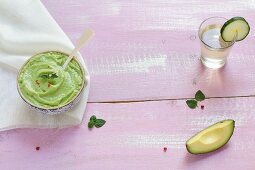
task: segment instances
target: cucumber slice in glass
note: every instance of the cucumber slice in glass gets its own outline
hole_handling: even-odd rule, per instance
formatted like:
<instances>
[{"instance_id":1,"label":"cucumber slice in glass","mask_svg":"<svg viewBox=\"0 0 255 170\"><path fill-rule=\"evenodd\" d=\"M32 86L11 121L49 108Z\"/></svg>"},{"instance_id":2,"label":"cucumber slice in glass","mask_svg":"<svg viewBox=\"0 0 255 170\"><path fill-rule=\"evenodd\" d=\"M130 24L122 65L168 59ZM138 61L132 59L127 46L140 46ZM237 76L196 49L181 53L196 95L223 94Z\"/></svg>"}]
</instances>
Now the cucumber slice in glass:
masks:
<instances>
[{"instance_id":1,"label":"cucumber slice in glass","mask_svg":"<svg viewBox=\"0 0 255 170\"><path fill-rule=\"evenodd\" d=\"M237 36L236 41L240 41L244 39L249 34L250 28L250 27L247 21L242 17L235 17L225 22L221 29L221 36L224 41L229 42L233 41L237 33Z\"/></svg>"}]
</instances>

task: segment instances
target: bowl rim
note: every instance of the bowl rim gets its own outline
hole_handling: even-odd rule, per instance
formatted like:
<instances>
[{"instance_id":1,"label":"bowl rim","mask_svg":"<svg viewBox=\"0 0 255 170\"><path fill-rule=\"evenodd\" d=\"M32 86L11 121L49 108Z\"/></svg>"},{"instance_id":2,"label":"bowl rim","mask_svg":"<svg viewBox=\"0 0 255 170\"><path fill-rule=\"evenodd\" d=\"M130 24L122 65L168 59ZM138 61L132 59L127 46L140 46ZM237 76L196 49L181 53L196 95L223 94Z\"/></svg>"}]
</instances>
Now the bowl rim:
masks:
<instances>
[{"instance_id":1,"label":"bowl rim","mask_svg":"<svg viewBox=\"0 0 255 170\"><path fill-rule=\"evenodd\" d=\"M85 73L85 72L84 68L80 62L76 57L75 54L73 58L76 61L80 68L82 72L82 76L83 82L82 80L82 85L79 91L74 98L67 103L63 105L60 106L50 107L49 108L36 105L32 103L24 97L21 91L20 92L19 80L18 82L21 73L23 69L31 59L35 58L36 56L40 54L52 52L56 52L64 54L68 56L70 55L62 51L53 50L51 51L46 51L38 53L35 54L30 57L21 67L18 72L17 79L16 78L17 84L17 90L21 98L28 104L34 107L40 109L49 110L55 110L60 109L69 105L80 96L81 92L83 92L83 90L87 84Z\"/></svg>"}]
</instances>

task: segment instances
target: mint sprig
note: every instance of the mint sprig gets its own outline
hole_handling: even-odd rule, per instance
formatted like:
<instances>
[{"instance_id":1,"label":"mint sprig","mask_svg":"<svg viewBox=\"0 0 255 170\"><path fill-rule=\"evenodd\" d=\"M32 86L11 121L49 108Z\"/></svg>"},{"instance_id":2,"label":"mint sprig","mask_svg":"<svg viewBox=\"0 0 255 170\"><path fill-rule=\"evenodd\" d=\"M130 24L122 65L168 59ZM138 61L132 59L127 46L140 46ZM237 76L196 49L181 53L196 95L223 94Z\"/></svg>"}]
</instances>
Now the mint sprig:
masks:
<instances>
[{"instance_id":1,"label":"mint sprig","mask_svg":"<svg viewBox=\"0 0 255 170\"><path fill-rule=\"evenodd\" d=\"M53 79L58 77L56 73L53 73L49 74L44 74L40 75L41 78L46 79Z\"/></svg>"},{"instance_id":2,"label":"mint sprig","mask_svg":"<svg viewBox=\"0 0 255 170\"><path fill-rule=\"evenodd\" d=\"M89 121L88 124L88 128L93 128L95 126L97 128L99 128L103 126L106 122L105 120L101 119L97 119L95 115L94 115L92 116L91 116Z\"/></svg>"},{"instance_id":3,"label":"mint sprig","mask_svg":"<svg viewBox=\"0 0 255 170\"><path fill-rule=\"evenodd\" d=\"M199 101L200 102L204 100L205 100L205 96L201 90L198 90L195 95L195 99L187 100L186 103L189 108L194 109L197 107Z\"/></svg>"}]
</instances>

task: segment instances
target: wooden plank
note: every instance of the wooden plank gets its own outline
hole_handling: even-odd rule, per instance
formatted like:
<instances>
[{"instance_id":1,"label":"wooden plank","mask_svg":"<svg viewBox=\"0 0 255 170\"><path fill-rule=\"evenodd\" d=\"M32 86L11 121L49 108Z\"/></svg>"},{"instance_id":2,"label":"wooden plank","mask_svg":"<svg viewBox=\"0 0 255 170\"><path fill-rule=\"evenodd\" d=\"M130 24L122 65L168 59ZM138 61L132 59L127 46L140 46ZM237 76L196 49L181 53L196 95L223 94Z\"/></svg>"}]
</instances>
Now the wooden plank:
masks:
<instances>
[{"instance_id":1,"label":"wooden plank","mask_svg":"<svg viewBox=\"0 0 255 170\"><path fill-rule=\"evenodd\" d=\"M82 125L79 127L60 130L41 130L37 129L15 130L0 133L0 169L65 169L153 169L174 169L205 170L222 169L226 170L235 169L241 169L250 170L254 169L255 150L254 131L255 126L254 122L255 118L254 109L255 98L238 98L234 99L211 99L204 102L204 110L198 109L192 110L187 107L184 100L171 101L149 102L126 103L120 104L89 104ZM185 141L195 133L200 130L220 120L232 118L236 121L236 126L234 134L229 143L223 148L213 153L205 155L197 156L187 153L185 146ZM94 114L100 118L104 118L107 122L103 128L88 130L87 125L88 118ZM163 147L168 147L167 153L163 151ZM35 150L37 146L41 147L39 151Z\"/></svg>"},{"instance_id":2,"label":"wooden plank","mask_svg":"<svg viewBox=\"0 0 255 170\"><path fill-rule=\"evenodd\" d=\"M162 0L155 1L151 0L133 0L129 1L123 0L116 1L116 0L103 1L87 0L88 1L78 0L73 1L67 0L62 0L60 6L59 1L46 0L42 0L46 7L70 38L75 41L85 27L90 27L94 29L96 33L95 37L88 46L81 51L85 58L91 74L91 90L89 102L146 100L184 98L193 96L195 90L202 89L209 97L222 96L246 96L255 94L254 57L255 48L253 47L255 43L253 28L247 39L242 42L236 43L230 56L228 64L224 69L216 71L207 70L202 67L199 60L200 51L199 42L197 35L197 30L199 25L205 18L213 16L221 16L229 18L235 16L244 16L249 22L252 27L255 23L254 19L255 15L254 10L255 6L253 0L242 1L230 0L218 0L214 1L194 0L187 1L183 0L174 1Z\"/></svg>"}]
</instances>

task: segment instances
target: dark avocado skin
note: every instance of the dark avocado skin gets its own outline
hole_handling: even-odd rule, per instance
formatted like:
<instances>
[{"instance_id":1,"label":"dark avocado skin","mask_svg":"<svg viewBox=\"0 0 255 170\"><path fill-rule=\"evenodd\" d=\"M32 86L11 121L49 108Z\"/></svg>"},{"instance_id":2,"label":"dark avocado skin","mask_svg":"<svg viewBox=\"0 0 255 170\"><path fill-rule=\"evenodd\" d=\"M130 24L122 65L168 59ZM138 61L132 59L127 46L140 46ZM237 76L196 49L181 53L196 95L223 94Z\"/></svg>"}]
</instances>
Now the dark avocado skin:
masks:
<instances>
[{"instance_id":1,"label":"dark avocado skin","mask_svg":"<svg viewBox=\"0 0 255 170\"><path fill-rule=\"evenodd\" d=\"M213 152L220 149L221 148L226 145L232 136L234 131L235 125L235 121L231 119L225 119L227 120L223 120L212 125L208 127L206 128L208 128L217 124L224 121L231 120L233 121L233 129L232 133L227 141L220 147L214 150L208 151L209 152L197 153L192 153L188 147L186 143L186 148L189 153L194 155L205 154ZM199 133L201 132L202 131L199 132L193 136L191 138L195 136Z\"/></svg>"},{"instance_id":2,"label":"dark avocado skin","mask_svg":"<svg viewBox=\"0 0 255 170\"><path fill-rule=\"evenodd\" d=\"M229 20L225 22L220 31L221 32L221 36L224 41L229 42L231 41L226 41L223 37L222 35L224 30L227 25L235 21L240 20L241 20L247 23L248 27L248 33L244 38L240 40L235 40L237 41L241 41L247 37L250 31L250 27L247 21L242 17L234 17Z\"/></svg>"}]
</instances>

